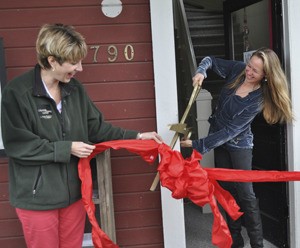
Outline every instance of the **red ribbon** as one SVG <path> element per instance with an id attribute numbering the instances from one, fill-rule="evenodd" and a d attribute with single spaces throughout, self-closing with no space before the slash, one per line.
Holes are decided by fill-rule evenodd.
<path id="1" fill-rule="evenodd" d="M 199 162 L 202 158 L 201 154 L 194 150 L 190 158 L 184 159 L 179 151 L 172 150 L 167 144 L 159 144 L 152 140 L 117 140 L 97 144 L 92 154 L 87 158 L 80 159 L 78 167 L 79 172 L 79 176 L 82 182 L 81 188 L 84 205 L 89 219 L 92 226 L 92 237 L 95 248 L 117 248 L 119 246 L 111 241 L 109 237 L 101 230 L 95 217 L 95 206 L 92 200 L 92 183 L 90 161 L 96 154 L 100 153 L 109 148 L 116 149 L 126 149 L 131 152 L 139 155 L 146 161 L 150 163 L 154 162 L 158 155 L 161 157 L 158 169 L 162 186 L 166 187 L 172 191 L 172 196 L 177 199 L 188 198 L 196 204 L 203 207 L 206 204 L 210 204 L 214 218 L 212 230 L 212 243 L 221 248 L 230 248 L 232 244 L 232 239 L 227 224 L 219 210 L 217 204 L 218 201 L 226 212 L 235 220 L 241 216 L 243 212 L 239 212 L 239 207 L 229 192 L 224 190 L 217 182 L 217 180 L 223 181 L 246 182 L 269 182 L 300 181 L 300 172 L 266 171 L 248 171 L 228 169 L 206 168 L 202 168 Z"/>

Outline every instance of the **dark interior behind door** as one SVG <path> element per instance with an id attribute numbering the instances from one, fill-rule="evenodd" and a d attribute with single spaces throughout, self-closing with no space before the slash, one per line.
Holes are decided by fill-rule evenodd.
<path id="1" fill-rule="evenodd" d="M 237 26 L 232 14 L 241 13 L 247 18 L 245 24 L 243 19 L 242 25 L 249 24 L 252 17 L 246 14 L 248 9 L 257 7 L 257 11 L 261 11 L 261 5 L 264 1 L 268 4 L 268 8 L 265 14 L 269 29 L 267 33 L 256 35 L 256 37 L 266 38 L 262 35 L 270 35 L 269 39 L 270 43 L 264 45 L 273 49 L 282 61 L 282 32 L 281 0 L 266 0 L 262 1 L 248 0 L 243 1 L 235 0 L 228 0 L 224 2 L 224 19 L 226 47 L 227 52 L 226 57 L 232 59 L 242 59 L 241 50 L 245 51 L 245 33 L 241 33 L 240 37 L 236 31 Z M 255 183 L 254 186 L 256 194 L 259 199 L 263 223 L 264 234 L 264 238 L 279 247 L 289 247 L 288 240 L 288 214 L 287 183 Z M 286 129 L 285 125 L 268 125 L 260 114 L 254 121 L 252 125 L 254 136 L 253 165 L 253 170 L 287 170 L 286 153 Z M 248 48 L 251 50 L 259 49 L 255 45 L 260 42 L 252 42 L 252 47 Z M 252 27 L 248 31 L 253 33 L 257 32 L 257 28 Z"/>

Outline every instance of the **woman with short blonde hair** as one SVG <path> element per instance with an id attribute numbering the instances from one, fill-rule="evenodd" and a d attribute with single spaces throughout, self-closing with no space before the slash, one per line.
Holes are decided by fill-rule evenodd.
<path id="1" fill-rule="evenodd" d="M 9 172 L 10 202 L 15 208 L 22 225 L 25 239 L 28 248 L 81 248 L 83 238 L 86 214 L 81 198 L 81 182 L 78 175 L 78 159 L 88 157 L 95 148 L 95 143 L 112 140 L 123 139 L 153 139 L 160 143 L 162 138 L 155 132 L 138 133 L 137 131 L 116 127 L 105 121 L 102 114 L 89 97 L 80 81 L 75 79 L 75 75 L 83 70 L 82 61 L 87 53 L 87 46 L 82 35 L 71 26 L 59 24 L 46 24 L 40 30 L 36 43 L 36 48 L 38 63 L 34 68 L 10 81 L 5 87 L 2 94 L 2 105 L 1 118 L 5 151 L 9 159 Z"/>

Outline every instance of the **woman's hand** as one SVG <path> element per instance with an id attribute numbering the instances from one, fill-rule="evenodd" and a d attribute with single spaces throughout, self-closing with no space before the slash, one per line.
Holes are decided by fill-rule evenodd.
<path id="1" fill-rule="evenodd" d="M 182 140 L 180 141 L 180 145 L 183 147 L 192 147 L 192 140 L 188 139 L 184 140 Z"/>
<path id="2" fill-rule="evenodd" d="M 89 156 L 92 153 L 96 146 L 87 144 L 83 142 L 72 142 L 71 149 L 71 154 L 80 158 L 85 158 Z"/>
<path id="3" fill-rule="evenodd" d="M 160 144 L 164 142 L 163 141 L 160 135 L 159 136 L 156 132 L 152 131 L 154 132 L 149 132 L 139 133 L 137 139 L 144 140 L 150 140 L 152 139 L 156 141 L 156 142 Z"/>
<path id="4" fill-rule="evenodd" d="M 204 79 L 204 75 L 200 73 L 198 73 L 192 78 L 193 80 L 193 86 L 197 85 L 201 86 Z"/>

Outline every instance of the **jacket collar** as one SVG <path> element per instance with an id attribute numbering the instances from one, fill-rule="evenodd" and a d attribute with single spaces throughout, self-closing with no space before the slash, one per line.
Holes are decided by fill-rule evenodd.
<path id="1" fill-rule="evenodd" d="M 33 95 L 36 96 L 42 96 L 49 97 L 43 83 L 41 76 L 41 68 L 39 64 L 36 64 L 36 65 L 34 69 L 35 78 L 33 88 Z M 60 82 L 59 84 L 61 88 L 61 90 L 62 98 L 66 96 L 70 95 L 74 88 L 73 84 L 71 82 L 67 83 L 62 83 Z"/>

